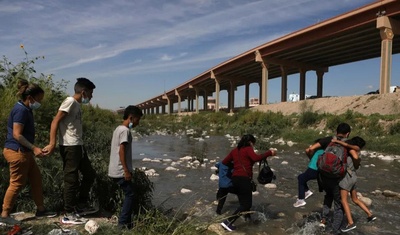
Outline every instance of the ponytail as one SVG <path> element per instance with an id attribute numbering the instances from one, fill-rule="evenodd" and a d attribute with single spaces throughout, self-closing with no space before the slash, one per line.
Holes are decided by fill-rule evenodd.
<path id="1" fill-rule="evenodd" d="M 26 100 L 28 96 L 36 96 L 36 95 L 44 93 L 44 90 L 38 85 L 33 83 L 29 84 L 29 82 L 25 79 L 20 79 L 18 82 L 17 86 L 18 90 L 17 95 L 24 101 Z"/>

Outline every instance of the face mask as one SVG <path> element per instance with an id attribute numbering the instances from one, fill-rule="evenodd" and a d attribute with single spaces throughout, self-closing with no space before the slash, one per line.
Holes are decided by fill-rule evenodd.
<path id="1" fill-rule="evenodd" d="M 29 103 L 30 108 L 33 110 L 37 109 L 42 105 L 38 102 L 36 101 L 32 104 L 33 103 Z"/>
<path id="2" fill-rule="evenodd" d="M 91 101 L 90 100 L 89 98 L 82 98 L 82 104 L 87 104 Z"/>
<path id="3" fill-rule="evenodd" d="M 133 128 L 133 123 L 131 121 L 128 126 L 128 128 L 131 128 L 129 129 Z"/>

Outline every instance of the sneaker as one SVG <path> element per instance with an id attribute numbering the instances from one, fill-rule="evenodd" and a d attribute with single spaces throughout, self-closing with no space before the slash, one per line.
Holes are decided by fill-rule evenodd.
<path id="1" fill-rule="evenodd" d="M 21 224 L 21 221 L 15 219 L 9 216 L 7 217 L 1 217 L 0 215 L 0 223 L 13 226 L 13 225 L 17 225 Z"/>
<path id="2" fill-rule="evenodd" d="M 306 203 L 304 199 L 297 199 L 296 203 L 293 204 L 294 207 L 300 207 L 306 205 Z"/>
<path id="3" fill-rule="evenodd" d="M 372 215 L 368 217 L 367 218 L 367 222 L 372 222 L 376 220 L 376 216 Z"/>
<path id="4" fill-rule="evenodd" d="M 95 213 L 99 210 L 98 209 L 86 203 L 82 203 L 84 204 L 78 204 L 78 207 L 77 205 L 76 210 L 77 214 L 82 215 L 86 215 Z"/>
<path id="5" fill-rule="evenodd" d="M 227 220 L 223 221 L 223 223 L 222 221 L 221 226 L 228 231 L 232 232 L 233 231 L 237 228 Z"/>
<path id="6" fill-rule="evenodd" d="M 342 232 L 347 232 L 352 230 L 356 228 L 356 226 L 354 222 L 353 224 L 349 224 L 344 228 L 341 229 Z"/>
<path id="7" fill-rule="evenodd" d="M 324 229 L 326 226 L 326 221 L 324 217 L 320 222 L 319 225 L 319 227 Z"/>
<path id="8" fill-rule="evenodd" d="M 306 199 L 313 195 L 313 192 L 309 190 L 305 192 L 305 199 Z"/>
<path id="9" fill-rule="evenodd" d="M 37 218 L 52 218 L 58 215 L 57 214 L 56 212 L 53 212 L 45 210 L 43 211 L 36 211 L 35 216 Z"/>
<path id="10" fill-rule="evenodd" d="M 76 214 L 72 213 L 66 213 L 61 220 L 61 223 L 66 224 L 72 224 L 74 225 L 85 224 L 88 220 L 89 219 L 85 219 Z"/>

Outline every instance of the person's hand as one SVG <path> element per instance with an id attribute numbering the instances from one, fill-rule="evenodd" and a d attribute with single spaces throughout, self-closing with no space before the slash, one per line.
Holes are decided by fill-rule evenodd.
<path id="1" fill-rule="evenodd" d="M 54 152 L 55 146 L 50 144 L 46 146 L 42 149 L 42 152 L 45 156 L 48 155 L 52 154 Z"/>
<path id="2" fill-rule="evenodd" d="M 36 147 L 35 145 L 32 150 L 34 154 L 34 156 L 40 158 L 44 156 L 44 155 L 41 148 Z"/>
<path id="3" fill-rule="evenodd" d="M 132 176 L 131 172 L 127 171 L 124 172 L 124 177 L 125 181 L 131 181 L 132 177 Z"/>
<path id="4" fill-rule="evenodd" d="M 271 153 L 271 156 L 276 156 L 277 152 L 277 149 L 273 148 L 270 149 Z"/>

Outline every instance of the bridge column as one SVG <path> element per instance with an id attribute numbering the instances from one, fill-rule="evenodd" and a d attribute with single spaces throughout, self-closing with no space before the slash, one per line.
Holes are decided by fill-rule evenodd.
<path id="1" fill-rule="evenodd" d="M 197 88 L 195 88 L 195 97 L 196 101 L 195 106 L 196 106 L 195 110 L 196 108 L 195 112 L 198 113 L 199 113 L 199 89 Z"/>
<path id="2" fill-rule="evenodd" d="M 187 99 L 187 112 L 190 112 L 191 110 L 191 97 L 188 96 Z"/>
<path id="3" fill-rule="evenodd" d="M 320 70 L 318 70 L 317 72 L 316 70 L 317 78 L 317 97 L 320 98 L 323 96 L 323 79 L 324 71 Z"/>
<path id="4" fill-rule="evenodd" d="M 245 83 L 245 108 L 248 109 L 249 107 L 249 83 L 247 80 Z"/>
<path id="5" fill-rule="evenodd" d="M 205 111 L 208 110 L 208 93 L 206 89 L 204 89 L 203 105 L 203 108 Z"/>
<path id="6" fill-rule="evenodd" d="M 177 90 L 175 88 L 175 94 L 178 98 L 178 114 L 181 114 L 181 105 L 182 99 L 181 101 L 181 96 Z"/>
<path id="7" fill-rule="evenodd" d="M 380 29 L 380 35 L 382 40 L 381 45 L 381 57 L 380 80 L 380 88 L 379 90 L 380 94 L 390 93 L 391 75 L 392 60 L 392 56 L 393 38 L 395 33 L 400 35 L 400 22 L 390 18 L 386 16 L 381 16 L 377 18 L 377 28 Z"/>
<path id="8" fill-rule="evenodd" d="M 299 91 L 300 96 L 300 100 L 305 100 L 305 92 L 306 76 L 306 70 L 304 69 L 300 69 L 300 93 Z"/>
<path id="9" fill-rule="evenodd" d="M 234 107 L 234 99 L 235 87 L 235 83 L 234 81 L 230 81 L 230 87 L 228 101 L 228 108 L 230 111 L 230 113 L 233 113 Z"/>
<path id="10" fill-rule="evenodd" d="M 215 112 L 219 112 L 220 95 L 220 80 L 219 82 L 215 75 L 213 71 L 211 71 L 211 78 L 214 79 L 215 83 L 215 96 L 216 94 L 215 101 Z"/>
<path id="11" fill-rule="evenodd" d="M 287 100 L 287 75 L 286 68 L 283 66 L 281 66 L 281 78 L 282 76 L 281 85 L 281 102 L 286 102 Z"/>
<path id="12" fill-rule="evenodd" d="M 166 113 L 166 106 L 164 103 L 161 107 L 161 113 L 164 114 Z"/>
<path id="13" fill-rule="evenodd" d="M 263 104 L 261 105 L 267 104 L 267 100 L 268 84 L 268 75 L 269 77 L 268 70 L 268 65 L 264 59 L 261 56 L 260 52 L 257 50 L 255 53 L 255 61 L 260 63 L 260 64 L 262 68 L 262 77 L 260 87 L 260 89 L 259 104 Z"/>

